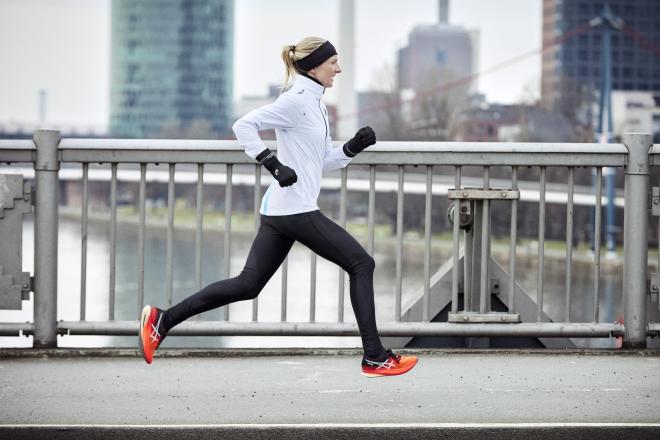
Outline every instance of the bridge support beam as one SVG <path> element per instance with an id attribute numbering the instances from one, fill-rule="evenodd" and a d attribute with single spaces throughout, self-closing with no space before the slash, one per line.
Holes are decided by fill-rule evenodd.
<path id="1" fill-rule="evenodd" d="M 647 263 L 649 171 L 649 150 L 652 145 L 650 134 L 625 134 L 624 143 L 629 152 L 625 169 L 624 248 L 623 285 L 625 331 L 623 342 L 623 348 L 646 348 L 647 322 L 646 310 L 647 292 Z"/>
<path id="2" fill-rule="evenodd" d="M 34 287 L 34 333 L 33 348 L 52 348 L 57 346 L 57 271 L 58 249 L 58 218 L 59 192 L 58 173 L 60 166 L 58 150 L 61 136 L 59 131 L 49 130 L 39 130 L 34 133 L 33 139 L 37 149 L 36 153 L 35 168 L 36 191 L 34 244 L 35 242 L 34 265 L 35 282 Z"/>

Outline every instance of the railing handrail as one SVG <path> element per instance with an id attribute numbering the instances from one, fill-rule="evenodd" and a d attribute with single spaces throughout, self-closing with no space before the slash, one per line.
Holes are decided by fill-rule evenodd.
<path id="1" fill-rule="evenodd" d="M 472 142 L 389 142 L 380 142 L 366 150 L 351 162 L 356 165 L 439 165 L 528 166 L 602 166 L 623 167 L 628 153 L 624 144 L 564 143 L 540 143 L 510 142 L 506 143 Z M 245 154 L 243 148 L 234 140 L 138 139 L 91 139 L 63 138 L 58 147 L 61 162 L 148 163 L 210 163 L 255 164 L 254 160 Z M 0 162 L 34 161 L 35 144 L 29 140 L 2 140 L 0 144 Z M 264 145 L 273 150 L 277 150 L 276 141 L 266 141 Z M 340 147 L 343 142 L 335 140 L 334 147 Z"/>

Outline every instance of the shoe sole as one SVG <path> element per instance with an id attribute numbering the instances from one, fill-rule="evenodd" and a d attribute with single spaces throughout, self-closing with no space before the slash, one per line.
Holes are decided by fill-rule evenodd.
<path id="1" fill-rule="evenodd" d="M 138 335 L 139 345 L 142 354 L 144 359 L 147 364 L 150 364 L 146 356 L 143 340 L 143 333 L 144 325 L 149 316 L 151 312 L 151 306 L 145 306 L 142 311 L 140 321 L 140 326 Z"/>
<path id="2" fill-rule="evenodd" d="M 361 374 L 366 377 L 373 378 L 380 377 L 384 377 L 395 376 L 404 374 L 408 372 L 417 365 L 418 361 L 417 359 L 409 368 L 400 371 L 395 373 L 386 374 L 376 373 L 369 373 L 362 371 Z"/>

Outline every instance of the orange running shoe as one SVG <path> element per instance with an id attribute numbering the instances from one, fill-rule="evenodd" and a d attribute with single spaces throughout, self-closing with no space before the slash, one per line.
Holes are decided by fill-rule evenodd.
<path id="1" fill-rule="evenodd" d="M 387 358 L 383 361 L 379 362 L 363 357 L 362 364 L 362 375 L 369 377 L 394 376 L 403 374 L 409 371 L 417 364 L 418 360 L 417 356 L 403 356 L 399 354 L 394 354 L 391 350 L 387 350 Z"/>
<path id="2" fill-rule="evenodd" d="M 141 315 L 139 334 L 139 344 L 144 358 L 147 363 L 151 364 L 153 359 L 153 355 L 155 351 L 160 345 L 166 334 L 162 326 L 162 321 L 164 314 L 162 310 L 150 305 L 146 305 L 143 309 Z"/>

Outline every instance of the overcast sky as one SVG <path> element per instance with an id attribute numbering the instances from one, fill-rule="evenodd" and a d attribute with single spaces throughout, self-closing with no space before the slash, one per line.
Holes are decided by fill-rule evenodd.
<path id="1" fill-rule="evenodd" d="M 84 126 L 107 126 L 109 101 L 110 0 L 0 0 L 0 53 L 3 57 L 0 72 L 0 123 L 35 123 L 38 119 L 38 91 L 46 88 L 48 95 L 46 118 L 48 123 Z M 339 0 L 235 0 L 235 23 L 234 98 L 266 94 L 268 84 L 282 82 L 283 66 L 279 57 L 281 46 L 296 42 L 306 35 L 322 36 L 338 44 L 339 19 Z M 429 24 L 437 21 L 437 0 L 356 0 L 356 24 L 355 78 L 357 90 L 368 90 L 385 65 L 394 65 L 396 50 L 406 44 L 408 32 L 417 24 Z M 453 0 L 450 6 L 450 23 L 480 31 L 479 72 L 505 60 L 541 46 L 541 0 Z M 540 79 L 540 54 L 502 70 L 482 77 L 477 84 L 490 101 L 508 103 L 517 101 L 531 93 L 538 95 Z M 325 100 L 332 102 L 335 95 L 330 91 Z"/>

